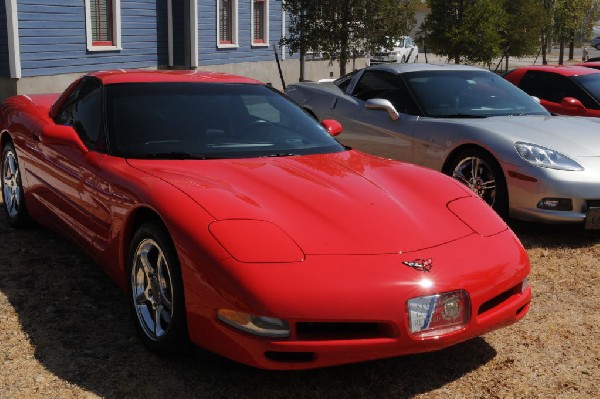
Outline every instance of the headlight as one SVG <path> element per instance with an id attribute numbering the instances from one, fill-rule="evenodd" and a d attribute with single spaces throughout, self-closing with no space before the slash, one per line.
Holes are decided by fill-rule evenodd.
<path id="1" fill-rule="evenodd" d="M 534 166 L 543 167 L 561 170 L 574 171 L 581 171 L 585 169 L 575 161 L 564 155 L 558 152 L 538 145 L 528 143 L 518 142 L 515 145 L 515 149 L 521 158 Z"/>
<path id="2" fill-rule="evenodd" d="M 239 219 L 229 219 L 214 222 L 209 226 L 209 230 L 213 236 L 226 251 L 236 260 L 243 263 L 277 263 L 300 262 L 304 260 L 304 253 L 290 236 L 277 226 L 269 222 L 257 220 Z"/>
<path id="3" fill-rule="evenodd" d="M 288 322 L 285 320 L 271 317 L 259 316 L 227 309 L 219 309 L 217 312 L 217 318 L 223 322 L 233 327 L 251 334 L 259 336 L 284 338 L 290 336 L 290 330 Z"/>
<path id="4" fill-rule="evenodd" d="M 408 315 L 410 332 L 420 338 L 440 336 L 462 328 L 470 321 L 470 300 L 467 292 L 462 290 L 439 294 L 424 296 L 410 299 L 408 302 Z"/>

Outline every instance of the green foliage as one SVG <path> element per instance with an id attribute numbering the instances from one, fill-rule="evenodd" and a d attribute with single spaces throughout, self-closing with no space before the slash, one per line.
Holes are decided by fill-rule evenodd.
<path id="1" fill-rule="evenodd" d="M 416 23 L 415 12 L 420 4 L 420 0 L 286 0 L 282 5 L 289 14 L 288 34 L 279 43 L 288 47 L 291 54 L 309 50 L 323 53 L 327 59 L 340 61 L 340 74 L 345 73 L 346 62 L 361 51 L 372 51 L 381 46 L 391 46 L 390 38 L 406 35 Z"/>
<path id="2" fill-rule="evenodd" d="M 495 0 L 427 0 L 431 12 L 426 18 L 418 35 L 419 41 L 424 40 L 428 50 L 440 55 L 446 56 L 457 64 L 463 61 L 490 64 L 492 60 L 502 54 L 502 39 L 501 32 L 505 31 L 506 21 L 506 15 L 502 7 L 502 3 Z"/>
<path id="3" fill-rule="evenodd" d="M 550 15 L 540 0 L 522 0 L 518 1 L 510 0 L 504 0 L 504 11 L 509 22 L 502 33 L 503 42 L 502 45 L 506 56 L 512 56 L 519 57 L 536 54 L 540 50 L 541 40 L 540 34 L 550 23 Z"/>

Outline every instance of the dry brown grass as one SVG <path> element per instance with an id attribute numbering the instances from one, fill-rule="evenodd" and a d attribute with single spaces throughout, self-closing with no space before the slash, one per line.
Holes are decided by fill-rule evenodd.
<path id="1" fill-rule="evenodd" d="M 587 232 L 577 227 L 514 225 L 515 230 L 527 249 L 532 263 L 531 284 L 535 293 L 531 309 L 523 322 L 439 352 L 303 372 L 268 372 L 245 367 L 199 352 L 187 358 L 160 359 L 144 349 L 136 338 L 126 308 L 126 299 L 86 256 L 59 236 L 39 227 L 26 230 L 11 230 L 2 214 L 0 223 L 0 398 L 182 398 L 186 397 L 231 398 L 255 397 L 274 398 L 416 397 L 423 398 L 600 398 L 600 266 L 600 232 Z"/>

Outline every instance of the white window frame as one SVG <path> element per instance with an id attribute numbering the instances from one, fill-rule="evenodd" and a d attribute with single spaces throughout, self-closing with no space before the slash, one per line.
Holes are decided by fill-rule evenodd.
<path id="1" fill-rule="evenodd" d="M 253 47 L 269 47 L 269 0 L 264 0 L 265 13 L 264 16 L 264 42 L 254 42 L 254 29 L 255 25 L 254 20 L 255 16 L 254 11 L 254 0 L 250 0 L 251 10 L 251 41 Z"/>
<path id="2" fill-rule="evenodd" d="M 121 13 L 120 0 L 112 0 L 113 32 L 113 46 L 103 46 L 93 45 L 92 34 L 91 9 L 91 0 L 85 0 L 85 13 L 86 33 L 87 51 L 109 51 L 122 50 L 121 41 Z"/>
<path id="3" fill-rule="evenodd" d="M 239 0 L 231 0 L 232 4 L 232 43 L 220 43 L 220 12 L 221 0 L 217 0 L 216 5 L 216 40 L 217 48 L 239 48 L 238 33 L 238 6 Z"/>

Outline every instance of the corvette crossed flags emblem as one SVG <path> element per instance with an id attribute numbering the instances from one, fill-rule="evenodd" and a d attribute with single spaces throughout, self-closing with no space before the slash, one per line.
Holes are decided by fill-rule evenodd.
<path id="1" fill-rule="evenodd" d="M 432 267 L 432 258 L 430 258 L 426 260 L 424 259 L 417 259 L 413 261 L 404 261 L 402 262 L 403 264 L 412 268 L 416 270 L 425 272 L 429 272 Z"/>

